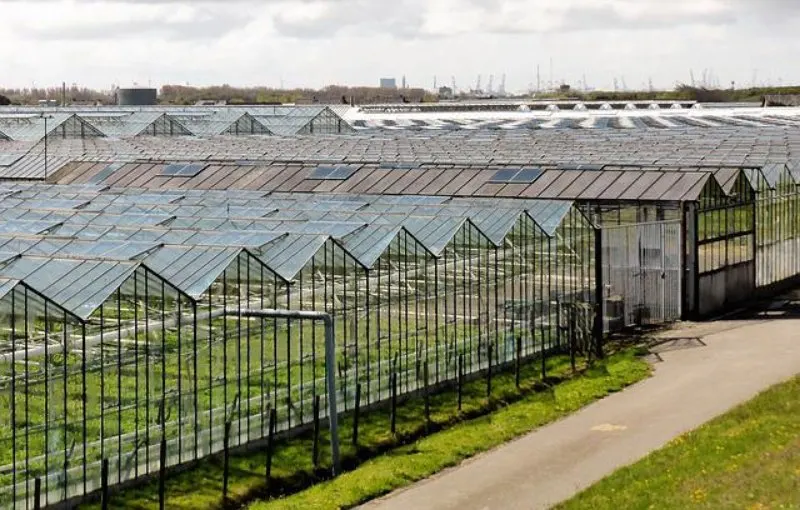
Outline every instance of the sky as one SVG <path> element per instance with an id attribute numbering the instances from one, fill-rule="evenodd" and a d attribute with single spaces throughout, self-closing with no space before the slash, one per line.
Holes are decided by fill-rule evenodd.
<path id="1" fill-rule="evenodd" d="M 493 74 L 496 89 L 505 73 L 507 91 L 524 91 L 552 81 L 584 86 L 611 90 L 615 79 L 629 88 L 673 88 L 678 82 L 689 83 L 691 70 L 697 80 L 741 87 L 756 84 L 800 84 L 800 67 L 794 62 L 800 46 L 800 3 L 796 0 L 190 0 L 0 0 L 0 87 L 54 86 L 64 82 L 105 89 L 113 86 L 160 86 L 164 84 L 313 87 L 337 84 L 377 86 L 380 77 L 406 77 L 409 86 L 433 87 L 435 77 L 439 86 L 455 81 L 459 89 L 473 88 L 480 73 L 484 89 Z"/>

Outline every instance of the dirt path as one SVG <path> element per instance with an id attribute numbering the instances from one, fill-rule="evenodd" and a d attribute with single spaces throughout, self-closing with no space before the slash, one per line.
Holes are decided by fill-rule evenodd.
<path id="1" fill-rule="evenodd" d="M 641 458 L 679 435 L 700 425 L 771 386 L 800 373 L 800 305 L 783 303 L 781 307 L 745 320 L 731 320 L 674 330 L 661 336 L 676 339 L 658 347 L 653 377 L 629 389 L 598 402 L 573 415 L 431 478 L 361 507 L 370 510 L 497 510 L 546 508 L 569 497 L 619 468 Z"/>

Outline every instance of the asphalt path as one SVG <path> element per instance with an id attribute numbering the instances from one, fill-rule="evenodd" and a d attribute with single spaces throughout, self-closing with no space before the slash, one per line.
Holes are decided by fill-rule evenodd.
<path id="1" fill-rule="evenodd" d="M 662 344 L 655 348 L 653 377 L 591 405 L 576 413 L 428 479 L 362 506 L 366 510 L 498 510 L 547 508 L 570 497 L 621 467 L 632 463 L 684 433 L 699 426 L 770 387 L 800 373 L 800 304 L 783 300 L 755 313 L 736 319 L 684 326 L 661 334 Z"/>

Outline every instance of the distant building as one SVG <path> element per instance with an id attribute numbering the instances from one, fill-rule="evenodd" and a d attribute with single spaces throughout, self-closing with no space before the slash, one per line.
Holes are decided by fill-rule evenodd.
<path id="1" fill-rule="evenodd" d="M 443 100 L 455 99 L 454 98 L 454 92 L 452 88 L 451 87 L 443 86 L 444 87 L 439 87 L 438 92 L 439 98 Z"/>
<path id="2" fill-rule="evenodd" d="M 396 78 L 381 78 L 380 81 L 380 88 L 395 89 L 397 88 Z"/>
<path id="3" fill-rule="evenodd" d="M 116 99 L 117 105 L 126 106 L 149 106 L 157 104 L 157 90 L 152 88 L 121 88 L 116 90 Z"/>

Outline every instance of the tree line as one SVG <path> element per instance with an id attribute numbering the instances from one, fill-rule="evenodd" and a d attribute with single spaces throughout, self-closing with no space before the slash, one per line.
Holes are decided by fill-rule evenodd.
<path id="1" fill-rule="evenodd" d="M 165 85 L 160 88 L 158 99 L 160 104 L 173 105 L 192 105 L 202 101 L 223 102 L 228 104 L 253 105 L 297 103 L 308 104 L 320 103 L 329 104 L 366 104 L 435 101 L 436 97 L 419 88 L 399 89 L 390 89 L 374 87 L 361 87 L 329 86 L 319 90 L 309 89 L 278 89 L 266 87 L 235 87 L 228 85 L 201 87 L 178 85 Z M 115 104 L 116 98 L 114 91 L 105 91 L 73 86 L 66 89 L 65 95 L 61 87 L 33 88 L 16 89 L 12 88 L 0 88 L 0 94 L 9 104 L 20 105 L 36 104 L 42 100 L 55 100 L 60 104 L 63 98 L 67 104 Z"/>
<path id="2" fill-rule="evenodd" d="M 228 85 L 197 87 L 181 85 L 164 85 L 160 90 L 158 99 L 160 104 L 173 105 L 193 105 L 203 101 L 221 102 L 234 105 L 307 104 L 344 104 L 413 103 L 438 101 L 438 97 L 420 88 L 396 89 L 373 87 L 351 87 L 335 85 L 316 90 L 307 88 L 281 89 L 266 87 L 235 87 Z M 702 102 L 762 102 L 767 95 L 800 95 L 800 86 L 784 87 L 768 87 L 737 89 L 710 89 L 679 84 L 673 91 L 600 91 L 584 92 L 567 89 L 553 93 L 536 95 L 541 99 L 564 99 L 594 101 L 686 100 Z M 67 104 L 107 105 L 116 103 L 115 91 L 99 90 L 73 85 L 64 91 L 59 87 L 31 88 L 0 88 L 0 105 L 31 105 L 47 98 L 61 103 L 63 95 Z"/>

